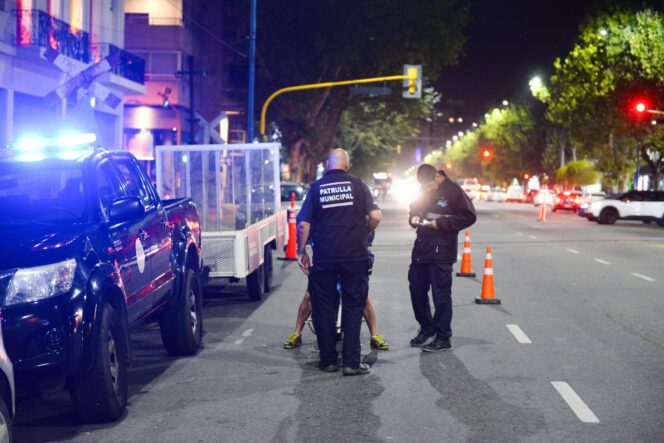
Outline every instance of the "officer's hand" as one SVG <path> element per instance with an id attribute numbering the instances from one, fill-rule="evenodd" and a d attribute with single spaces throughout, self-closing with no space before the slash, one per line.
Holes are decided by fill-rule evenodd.
<path id="1" fill-rule="evenodd" d="M 297 258 L 298 264 L 302 272 L 306 275 L 308 275 L 309 269 L 311 265 L 310 259 L 307 253 L 303 252 L 304 253 L 298 253 L 298 257 Z"/>
<path id="2" fill-rule="evenodd" d="M 412 218 L 411 216 L 410 224 L 413 225 L 418 225 L 420 222 L 420 217 L 418 216 L 413 216 Z"/>
<path id="3" fill-rule="evenodd" d="M 421 224 L 422 227 L 427 228 L 436 229 L 436 222 L 434 221 L 427 220 L 423 220 Z"/>

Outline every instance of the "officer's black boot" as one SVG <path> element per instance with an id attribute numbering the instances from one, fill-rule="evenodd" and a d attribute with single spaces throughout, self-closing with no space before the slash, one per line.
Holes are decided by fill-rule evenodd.
<path id="1" fill-rule="evenodd" d="M 436 331 L 431 327 L 425 328 L 421 327 L 418 332 L 418 335 L 411 340 L 410 343 L 412 347 L 421 347 L 426 343 L 428 339 L 436 335 Z"/>

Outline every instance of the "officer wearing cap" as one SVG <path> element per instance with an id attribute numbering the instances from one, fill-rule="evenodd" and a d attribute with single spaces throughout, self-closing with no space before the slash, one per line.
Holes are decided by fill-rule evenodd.
<path id="1" fill-rule="evenodd" d="M 309 276 L 309 288 L 313 310 L 312 317 L 317 333 L 317 338 L 320 354 L 320 369 L 329 372 L 338 371 L 336 344 L 336 319 L 339 301 L 337 283 L 341 283 L 342 321 L 344 329 L 342 358 L 344 375 L 354 375 L 370 373 L 369 366 L 360 362 L 360 331 L 362 315 L 367 300 L 370 263 L 367 236 L 380 224 L 381 212 L 365 182 L 347 173 L 350 164 L 347 152 L 342 149 L 335 149 L 330 154 L 327 173 L 311 185 L 298 216 L 298 262 L 302 271 Z M 309 259 L 305 248 L 311 234 L 312 240 L 313 260 Z"/>
<path id="2" fill-rule="evenodd" d="M 417 171 L 417 180 L 421 185 L 420 194 L 410 207 L 409 224 L 418 230 L 413 248 L 408 276 L 412 306 L 416 319 L 420 325 L 419 334 L 410 341 L 412 347 L 420 347 L 427 352 L 439 352 L 451 349 L 450 338 L 452 334 L 451 328 L 452 310 L 451 290 L 452 284 L 452 268 L 457 259 L 458 232 L 472 225 L 476 220 L 476 216 L 474 206 L 463 190 L 455 183 L 447 178 L 443 170 L 438 171 L 431 164 L 422 164 Z M 431 288 L 435 312 L 432 317 L 428 293 Z M 428 344 L 424 344 L 432 337 L 436 337 Z"/>

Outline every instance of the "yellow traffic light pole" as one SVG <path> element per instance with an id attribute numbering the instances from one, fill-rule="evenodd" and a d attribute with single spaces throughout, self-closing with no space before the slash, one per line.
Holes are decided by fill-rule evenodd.
<path id="1" fill-rule="evenodd" d="M 398 75 L 370 78 L 351 80 L 301 85 L 288 87 L 277 90 L 266 100 L 262 108 L 260 123 L 260 132 L 266 142 L 266 116 L 268 107 L 275 98 L 282 94 L 289 92 L 343 86 L 382 82 L 389 81 L 396 81 L 409 80 L 409 93 L 414 94 L 416 86 L 415 82 L 417 79 L 417 69 L 409 67 L 407 75 Z"/>

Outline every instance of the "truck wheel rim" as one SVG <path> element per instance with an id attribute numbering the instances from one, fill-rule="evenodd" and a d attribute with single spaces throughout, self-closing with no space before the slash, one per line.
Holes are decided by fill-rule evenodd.
<path id="1" fill-rule="evenodd" d="M 196 299 L 196 295 L 194 290 L 192 289 L 189 296 L 190 300 L 190 320 L 193 334 L 194 333 L 195 335 L 196 331 L 198 322 L 197 320 Z"/>
<path id="2" fill-rule="evenodd" d="M 118 359 L 116 351 L 115 342 L 112 336 L 111 336 L 108 343 L 109 359 L 109 365 L 111 377 L 111 381 L 113 386 L 114 392 L 117 394 L 119 387 L 118 375 L 119 371 L 119 366 Z"/>

